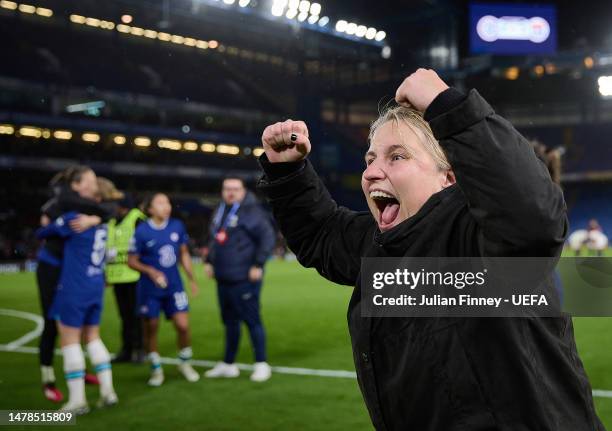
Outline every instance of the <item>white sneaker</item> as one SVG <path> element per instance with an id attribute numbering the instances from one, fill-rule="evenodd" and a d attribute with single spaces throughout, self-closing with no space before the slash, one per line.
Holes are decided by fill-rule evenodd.
<path id="1" fill-rule="evenodd" d="M 102 408 L 115 406 L 118 402 L 118 399 L 117 394 L 113 392 L 109 394 L 100 398 L 97 403 L 95 407 Z"/>
<path id="2" fill-rule="evenodd" d="M 254 364 L 254 370 L 250 377 L 250 380 L 256 382 L 262 382 L 266 381 L 271 378 L 272 371 L 270 366 L 265 362 L 258 362 Z"/>
<path id="3" fill-rule="evenodd" d="M 228 364 L 224 362 L 218 362 L 212 369 L 205 372 L 205 377 L 210 378 L 235 378 L 239 376 L 240 372 L 239 368 L 234 364 Z"/>
<path id="4" fill-rule="evenodd" d="M 71 403 L 69 402 L 64 404 L 59 410 L 61 412 L 69 412 L 74 414 L 75 415 L 83 415 L 89 413 L 90 409 L 86 401 L 85 402 L 78 404 L 80 403 Z"/>
<path id="5" fill-rule="evenodd" d="M 163 370 L 162 368 L 158 368 L 151 373 L 151 377 L 149 379 L 147 383 L 149 386 L 158 387 L 162 385 L 164 381 L 164 375 Z"/>
<path id="6" fill-rule="evenodd" d="M 188 382 L 197 382 L 200 378 L 200 377 L 199 373 L 194 370 L 192 366 L 188 363 L 179 363 L 178 368 L 179 372 L 183 375 Z"/>

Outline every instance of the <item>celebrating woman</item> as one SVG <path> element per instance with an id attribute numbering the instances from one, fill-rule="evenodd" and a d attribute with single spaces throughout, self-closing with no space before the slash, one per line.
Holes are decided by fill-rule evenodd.
<path id="1" fill-rule="evenodd" d="M 589 382 L 577 353 L 570 318 L 368 318 L 361 315 L 360 257 L 559 256 L 567 230 L 566 206 L 561 190 L 551 180 L 546 168 L 537 158 L 530 144 L 505 120 L 498 115 L 474 89 L 467 96 L 447 86 L 434 71 L 420 69 L 404 81 L 395 94 L 399 106 L 388 109 L 372 124 L 361 184 L 370 212 L 354 212 L 336 205 L 307 158 L 311 148 L 306 125 L 298 120 L 270 125 L 261 136 L 265 151 L 260 160 L 265 173 L 258 186 L 267 196 L 283 234 L 302 265 L 315 268 L 325 277 L 333 282 L 356 286 L 347 312 L 358 381 L 375 428 L 383 430 L 555 430 L 580 431 L 603 429 L 594 409 Z"/>

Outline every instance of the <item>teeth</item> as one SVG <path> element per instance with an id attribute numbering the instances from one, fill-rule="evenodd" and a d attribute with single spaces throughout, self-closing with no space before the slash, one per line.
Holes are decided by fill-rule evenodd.
<path id="1" fill-rule="evenodd" d="M 394 196 L 391 195 L 382 191 L 373 191 L 371 192 L 370 193 L 370 198 L 374 198 L 372 199 L 378 198 L 382 198 L 395 199 Z"/>

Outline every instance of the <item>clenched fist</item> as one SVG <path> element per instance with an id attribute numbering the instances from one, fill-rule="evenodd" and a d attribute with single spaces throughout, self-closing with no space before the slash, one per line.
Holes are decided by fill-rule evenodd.
<path id="1" fill-rule="evenodd" d="M 292 162 L 302 160 L 309 154 L 311 147 L 308 135 L 308 130 L 305 123 L 301 121 L 286 120 L 285 122 L 278 122 L 267 127 L 262 134 L 262 142 L 267 158 L 271 163 L 284 162 Z"/>
<path id="2" fill-rule="evenodd" d="M 423 113 L 438 95 L 450 87 L 438 76 L 434 70 L 420 68 L 405 79 L 396 91 L 395 101 L 399 104 L 405 106 L 411 106 Z"/>

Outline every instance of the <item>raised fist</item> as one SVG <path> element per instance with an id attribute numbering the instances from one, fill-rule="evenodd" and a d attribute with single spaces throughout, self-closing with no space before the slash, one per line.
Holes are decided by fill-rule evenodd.
<path id="1" fill-rule="evenodd" d="M 395 99 L 398 104 L 405 106 L 411 106 L 421 112 L 425 111 L 435 98 L 449 87 L 438 75 L 434 70 L 420 68 L 415 72 L 408 76 L 397 89 Z"/>
<path id="2" fill-rule="evenodd" d="M 278 122 L 267 127 L 262 134 L 262 144 L 268 159 L 271 163 L 286 162 L 292 162 L 302 160 L 309 154 L 311 147 L 308 135 L 308 130 L 304 121 L 294 121 L 289 119 L 283 122 Z"/>

